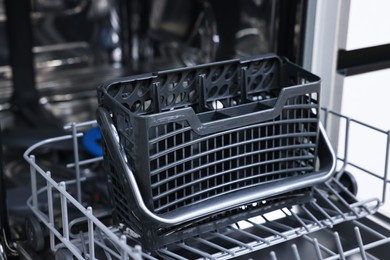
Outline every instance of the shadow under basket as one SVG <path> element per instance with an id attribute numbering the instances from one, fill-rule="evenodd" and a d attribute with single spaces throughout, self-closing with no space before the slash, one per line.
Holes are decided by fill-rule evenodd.
<path id="1" fill-rule="evenodd" d="M 99 105 L 97 116 L 103 139 L 105 172 L 107 172 L 116 222 L 131 230 L 130 234 L 148 250 L 154 250 L 170 243 L 225 226 L 270 211 L 306 202 L 311 199 L 311 186 L 325 181 L 333 174 L 335 162 L 334 154 L 319 121 L 319 104 L 320 78 L 281 57 L 271 55 L 247 60 L 232 60 L 117 79 L 106 83 L 98 89 Z"/>

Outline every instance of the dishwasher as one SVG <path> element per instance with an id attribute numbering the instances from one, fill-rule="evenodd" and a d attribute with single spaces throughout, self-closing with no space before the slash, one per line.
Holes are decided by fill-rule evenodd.
<path id="1" fill-rule="evenodd" d="M 49 251 L 58 259 L 126 259 L 304 259 L 309 256 L 313 259 L 385 259 L 390 236 L 386 217 L 378 212 L 386 197 L 389 144 L 389 132 L 327 109 L 318 107 L 317 96 L 303 92 L 300 97 L 299 87 L 316 92 L 319 78 L 276 56 L 246 60 L 233 60 L 113 80 L 102 85 L 100 96 L 102 107 L 98 109 L 98 121 L 73 123 L 65 127 L 68 134 L 44 140 L 30 147 L 23 155 L 30 165 L 32 194 L 27 203 L 33 214 L 26 221 L 26 244 L 18 244 L 19 249 L 32 248 L 37 252 Z M 200 97 L 194 99 L 210 112 L 197 113 L 207 132 L 207 122 L 225 120 L 214 129 L 230 132 L 230 138 L 221 138 L 223 146 L 211 146 L 216 141 L 207 137 L 198 138 L 212 140 L 204 150 L 198 149 L 191 152 L 179 151 L 187 156 L 160 159 L 154 169 L 167 168 L 168 161 L 177 167 L 178 161 L 207 154 L 210 166 L 215 164 L 210 151 L 218 151 L 225 147 L 239 147 L 244 143 L 252 144 L 258 141 L 252 131 L 247 141 L 241 140 L 238 133 L 228 131 L 236 126 L 229 119 L 242 118 L 240 113 L 232 109 L 236 106 L 246 114 L 260 117 L 284 101 L 287 111 L 271 116 L 299 127 L 275 127 L 279 122 L 265 121 L 271 128 L 266 131 L 256 130 L 274 141 L 247 153 L 264 149 L 270 158 L 259 156 L 260 160 L 246 159 L 239 160 L 243 167 L 248 160 L 250 167 L 263 161 L 276 161 L 278 166 L 261 168 L 266 172 L 275 171 L 288 181 L 281 184 L 277 177 L 259 179 L 267 186 L 256 186 L 256 192 L 247 192 L 255 182 L 247 183 L 256 174 L 240 177 L 247 181 L 235 191 L 222 193 L 211 206 L 207 205 L 212 197 L 197 201 L 192 199 L 188 210 L 175 209 L 159 215 L 158 208 L 165 204 L 160 202 L 145 209 L 134 209 L 149 201 L 142 193 L 153 187 L 153 183 L 137 186 L 137 172 L 147 167 L 136 161 L 146 157 L 147 151 L 158 151 L 163 154 L 169 149 L 188 146 L 194 148 L 197 140 L 184 138 L 185 132 L 191 125 L 171 127 L 166 125 L 186 116 L 189 106 L 179 103 L 191 100 L 183 98 L 179 101 L 169 98 L 176 86 L 190 93 L 193 88 L 198 90 Z M 381 135 L 386 144 L 383 172 L 373 172 L 354 162 L 349 161 L 350 139 L 357 126 Z M 260 67 L 265 79 L 268 65 L 272 68 L 272 74 L 288 79 L 289 84 L 276 94 L 278 101 L 271 102 L 272 84 L 257 84 L 251 89 L 251 79 L 242 80 L 246 73 L 255 79 Z M 236 95 L 217 89 L 218 99 L 208 97 L 212 88 L 202 91 L 205 81 L 203 70 L 221 75 L 221 87 L 236 81 L 243 82 Z M 379 181 L 381 189 L 379 197 L 357 197 L 358 187 L 355 178 L 356 173 Z M 70 146 L 73 155 L 66 159 L 58 158 L 55 165 L 45 165 L 45 148 Z M 343 141 L 343 148 L 336 158 L 325 131 L 329 122 L 337 122 L 340 128 L 338 139 Z M 295 151 L 312 143 L 311 158 L 307 161 L 296 159 L 296 155 L 309 156 L 308 151 L 271 153 L 294 142 L 288 141 L 275 143 L 275 139 L 283 140 L 287 135 L 295 139 Z M 313 138 L 307 136 L 313 126 L 306 125 L 312 118 L 321 120 Z M 158 140 L 166 144 L 156 148 L 151 144 L 144 143 L 145 132 L 153 135 L 149 141 Z M 299 102 L 290 102 L 282 96 L 292 87 Z M 193 176 L 189 179 L 173 182 L 178 186 L 198 182 Z M 144 113 L 139 117 L 126 118 L 125 110 Z M 293 185 L 295 175 L 284 177 L 289 168 L 301 174 Z M 251 101 L 245 104 L 241 95 L 246 87 Z M 229 179 L 200 187 L 204 189 L 225 184 Z M 241 166 L 227 162 L 219 171 Z M 259 123 L 247 118 L 237 126 L 247 130 L 245 122 Z M 183 200 L 184 192 L 175 194 L 173 202 Z M 181 136 L 164 142 L 164 134 L 171 138 L 178 131 Z M 131 143 L 124 135 L 138 133 Z M 177 188 L 173 185 L 159 192 L 163 194 Z M 310 112 L 290 112 L 293 106 Z M 221 162 L 236 155 L 231 155 L 214 159 Z M 129 155 L 132 146 L 140 147 L 135 154 Z M 192 163 L 187 171 L 203 166 Z M 108 173 L 110 188 L 103 187 Z M 112 205 L 104 201 L 103 196 L 111 197 Z M 279 72 L 273 69 L 284 66 L 286 71 Z M 159 105 L 151 104 L 151 100 L 162 100 Z M 199 79 L 187 79 L 195 72 Z M 150 108 L 159 110 L 150 114 L 145 113 Z M 57 171 L 66 169 L 67 178 Z M 252 105 L 264 104 L 258 111 Z M 305 122 L 306 130 L 296 122 Z M 130 168 L 131 163 L 137 164 L 140 168 Z M 189 118 L 189 123 L 196 125 L 196 120 Z M 218 172 L 208 172 L 202 179 Z M 293 157 L 294 163 L 283 166 Z M 124 100 L 130 100 L 130 105 L 123 105 Z M 163 127 L 148 129 L 161 123 Z M 178 169 L 172 176 L 182 174 Z M 142 172 L 142 178 L 146 178 L 147 172 Z M 191 203 L 202 206 L 192 208 Z M 146 210 L 152 217 L 143 215 Z M 177 79 L 178 74 L 183 75 L 182 79 Z M 140 96 L 145 97 L 139 105 Z M 139 95 L 142 90 L 148 95 Z M 237 140 L 233 140 L 232 135 L 237 135 Z M 212 221 L 206 218 L 212 214 Z M 165 230 L 161 234 L 155 230 Z M 229 181 L 238 182 L 240 178 Z"/>
<path id="2" fill-rule="evenodd" d="M 386 259 L 390 241 L 390 224 L 388 202 L 390 131 L 347 113 L 329 100 L 340 99 L 327 75 L 320 77 L 313 72 L 329 66 L 329 61 L 341 60 L 332 73 L 347 71 L 351 61 L 359 63 L 354 51 L 342 51 L 336 56 L 332 48 L 337 45 L 331 34 L 339 34 L 338 27 L 332 28 L 333 22 L 344 22 L 336 15 L 359 1 L 295 1 L 230 0 L 223 3 L 217 0 L 191 1 L 169 0 L 128 1 L 122 0 L 40 0 L 24 1 L 0 0 L 0 111 L 2 152 L 0 163 L 0 259 L 301 259 Z M 364 159 L 375 157 L 374 167 Z M 388 67 L 382 58 L 379 68 Z M 34 126 L 25 129 L 24 120 Z M 7 116 L 16 109 L 16 118 Z M 358 65 L 352 73 L 363 71 Z M 383 54 L 390 47 L 379 48 Z M 18 128 L 20 114 L 23 128 Z M 60 125 L 61 129 L 45 132 Z"/>

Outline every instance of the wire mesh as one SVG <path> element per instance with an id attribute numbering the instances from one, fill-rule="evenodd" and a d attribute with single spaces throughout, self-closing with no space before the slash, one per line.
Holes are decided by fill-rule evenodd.
<path id="1" fill-rule="evenodd" d="M 101 222 L 103 218 L 110 216 L 110 212 L 92 209 L 84 202 L 80 203 L 76 198 L 78 193 L 68 193 L 72 186 L 82 186 L 87 177 L 83 176 L 64 182 L 58 182 L 53 179 L 51 172 L 40 166 L 33 155 L 36 150 L 48 144 L 83 136 L 78 127 L 94 126 L 95 122 L 85 124 L 76 125 L 77 130 L 67 136 L 49 139 L 31 147 L 24 155 L 31 167 L 32 195 L 27 203 L 34 214 L 49 230 L 48 248 L 54 252 L 64 248 L 69 250 L 77 259 L 91 259 L 99 250 L 106 258 L 121 259 L 128 257 L 135 259 L 233 259 L 255 258 L 260 255 L 267 259 L 306 259 L 308 255 L 313 259 L 383 259 L 390 240 L 390 230 L 376 220 L 377 211 L 384 202 L 384 198 L 358 198 L 340 179 L 338 174 L 328 182 L 313 187 L 313 195 L 310 201 L 263 214 L 193 237 L 168 245 L 153 252 L 143 252 L 130 230 L 123 227 L 111 226 Z M 386 195 L 387 180 L 386 167 L 383 173 L 373 173 L 367 170 L 363 172 L 383 183 L 381 192 Z M 67 164 L 68 168 L 87 166 L 103 158 L 89 158 Z M 341 172 L 347 167 L 362 170 L 366 170 L 356 164 L 351 164 L 346 156 L 339 158 Z M 363 123 L 325 109 L 325 119 L 331 116 L 352 122 Z M 71 228 L 78 223 L 85 224 L 86 229 L 75 234 Z M 67 212 L 71 206 L 80 211 L 76 219 Z M 388 137 L 388 132 L 366 125 L 365 126 Z M 40 178 L 44 179 L 46 184 L 42 187 L 37 187 Z M 62 220 L 62 229 L 54 224 Z M 59 197 L 61 203 L 52 202 Z M 387 144 L 386 155 L 390 151 Z M 56 214 L 59 205 L 60 215 Z M 385 165 L 389 164 L 387 155 Z"/>

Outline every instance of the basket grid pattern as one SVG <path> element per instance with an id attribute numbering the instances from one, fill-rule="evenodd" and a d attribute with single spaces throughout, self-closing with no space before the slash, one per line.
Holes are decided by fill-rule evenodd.
<path id="1" fill-rule="evenodd" d="M 143 246 L 151 251 L 168 244 L 249 218 L 261 212 L 265 213 L 281 207 L 287 207 L 310 199 L 312 190 L 309 184 L 299 185 L 300 180 L 306 179 L 318 182 L 314 175 L 324 176 L 325 172 L 320 171 L 326 163 L 318 168 L 317 149 L 320 140 L 318 104 L 321 79 L 283 58 L 274 56 L 267 56 L 244 60 L 233 60 L 127 77 L 107 82 L 99 90 L 102 94 L 99 98 L 99 122 L 106 129 L 105 140 L 114 151 L 106 150 L 104 159 L 108 172 L 116 222 L 136 232 Z M 188 219 L 170 225 L 162 219 L 181 216 Z M 153 214 L 160 215 L 161 219 L 151 218 L 140 205 L 140 199 Z M 280 187 L 280 193 L 271 192 L 272 187 Z M 193 215 L 195 209 L 205 213 L 198 216 Z M 142 198 L 135 193 L 138 189 Z M 133 174 L 129 176 L 128 166 Z M 135 178 L 136 184 L 130 178 Z"/>
<path id="2" fill-rule="evenodd" d="M 110 162 L 109 166 L 110 170 L 109 180 L 110 184 L 109 186 L 111 194 L 113 194 L 112 199 L 114 207 L 114 211 L 113 212 L 120 223 L 124 224 L 128 227 L 131 227 L 133 231 L 139 234 L 141 230 L 139 226 L 139 219 L 133 215 L 131 209 L 131 205 L 132 205 L 126 196 L 126 188 L 128 184 L 124 182 L 122 176 L 117 174 L 116 175 L 117 171 L 114 164 Z"/>
<path id="3" fill-rule="evenodd" d="M 317 94 L 315 93 L 298 96 L 288 99 L 280 115 L 275 119 L 257 124 L 243 127 L 206 136 L 199 136 L 188 126 L 187 122 L 175 122 L 150 128 L 148 133 L 151 137 L 149 141 L 150 178 L 154 212 L 163 213 L 188 205 L 255 185 L 268 183 L 279 179 L 307 173 L 314 170 L 316 155 L 317 127 L 318 119 L 317 114 L 318 104 L 311 98 Z"/>

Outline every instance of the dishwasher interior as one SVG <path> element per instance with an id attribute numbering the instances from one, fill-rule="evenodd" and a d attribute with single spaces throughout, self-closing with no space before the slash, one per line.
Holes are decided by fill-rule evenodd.
<path id="1" fill-rule="evenodd" d="M 200 226 L 183 226 L 182 239 L 166 243 L 154 250 L 148 250 L 140 244 L 138 234 L 127 226 L 116 223 L 112 191 L 107 185 L 107 173 L 102 150 L 103 140 L 98 129 L 100 123 L 96 117 L 99 95 L 95 89 L 105 82 L 126 76 L 157 71 L 179 71 L 232 58 L 244 60 L 271 53 L 287 57 L 290 61 L 301 66 L 309 49 L 305 38 L 309 33 L 309 1 L 226 1 L 225 5 L 218 1 L 181 1 L 61 0 L 51 1 L 35 0 L 12 10 L 12 0 L 0 1 L 0 115 L 3 146 L 0 203 L 2 209 L 1 220 L 0 259 L 167 259 L 386 259 L 390 240 L 390 227 L 387 190 L 390 135 L 388 129 L 381 129 L 327 107 L 309 108 L 312 114 L 321 121 L 319 128 L 327 144 L 334 148 L 335 171 L 329 180 L 308 186 L 310 196 L 295 197 L 288 204 L 289 195 L 279 201 L 268 198 L 243 206 L 233 216 L 226 213 L 216 225 L 201 230 Z M 31 39 L 27 29 L 24 43 L 32 48 L 22 57 L 11 53 L 22 50 L 15 43 L 23 39 L 8 31 L 5 23 L 16 14 L 20 16 L 20 24 L 31 26 Z M 192 93 L 184 83 L 185 92 L 177 94 L 176 84 L 160 83 L 176 95 L 166 94 L 160 105 L 152 105 L 171 113 Z M 358 152 L 361 159 L 366 154 L 378 154 L 375 166 L 353 159 Z M 225 109 L 219 100 L 209 99 L 202 109 L 220 110 Z M 378 150 L 371 150 L 361 144 L 362 133 L 377 137 L 369 142 Z M 136 101 L 129 109 L 145 112 L 151 101 L 145 97 L 141 106 Z M 267 106 L 268 94 L 261 97 L 253 95 L 248 102 L 259 102 L 262 98 Z M 218 97 L 234 88 L 221 86 L 215 92 Z M 214 113 L 217 120 L 228 118 L 224 113 Z M 249 208 L 253 208 L 251 215 L 240 218 Z M 159 90 L 151 90 L 152 100 L 159 94 Z M 210 94 L 214 90 L 205 88 L 201 95 Z M 240 77 L 250 74 L 240 67 Z M 313 167 L 326 163 L 317 157 L 318 161 Z M 196 84 L 208 81 L 200 76 Z M 222 74 L 228 83 L 227 68 Z M 309 84 L 302 79 L 296 85 Z M 175 77 L 167 73 L 169 79 L 175 82 Z M 211 120 L 206 112 L 203 120 Z M 242 101 L 236 98 L 228 104 Z M 331 133 L 329 141 L 325 132 Z"/>
<path id="2" fill-rule="evenodd" d="M 74 140 L 82 136 L 83 130 L 96 125 L 96 121 L 74 124 L 68 127 L 72 130 L 70 134 L 45 140 L 30 148 L 24 155 L 31 168 L 32 195 L 27 202 L 34 215 L 29 219 L 30 243 L 17 245 L 24 249 L 33 246 L 40 250 L 50 246 L 58 258 L 74 255 L 82 260 L 93 256 L 99 259 L 109 257 L 143 259 L 255 259 L 260 257 L 266 259 L 299 259 L 309 256 L 315 259 L 385 259 L 389 240 L 389 231 L 386 217 L 378 212 L 384 201 L 386 194 L 386 170 L 382 173 L 375 173 L 363 168 L 358 164 L 348 161 L 348 139 L 353 133 L 354 125 L 362 126 L 381 135 L 388 141 L 388 133 L 327 109 L 322 109 L 324 121 L 335 119 L 345 122 L 340 137 L 344 138 L 346 146 L 338 161 L 337 173 L 328 182 L 314 186 L 312 199 L 308 202 L 300 203 L 246 219 L 225 227 L 220 228 L 167 245 L 151 253 L 143 250 L 134 239 L 131 230 L 118 226 L 111 226 L 110 218 L 111 210 L 107 203 L 107 194 L 104 187 L 99 187 L 99 179 L 102 157 L 85 156 L 84 152 L 76 152 L 80 148 Z M 57 164 L 52 170 L 44 164 L 45 158 L 40 158 L 39 151 L 45 152 L 44 146 L 56 147 L 56 143 L 65 143 L 75 151 L 73 159 L 61 166 Z M 354 178 L 356 174 L 369 176 L 377 181 L 382 187 L 377 197 L 358 197 L 358 187 Z M 71 175 L 70 180 L 64 180 L 56 167 L 66 169 Z M 100 193 L 98 201 L 91 201 L 90 190 Z"/>

